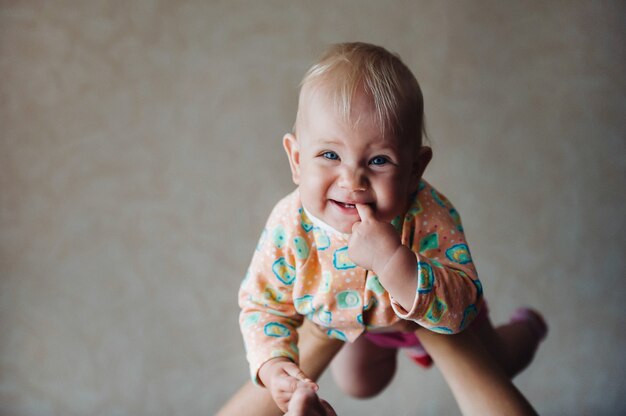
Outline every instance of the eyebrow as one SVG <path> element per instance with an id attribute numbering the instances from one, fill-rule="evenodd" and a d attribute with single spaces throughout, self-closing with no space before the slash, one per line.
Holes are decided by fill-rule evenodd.
<path id="1" fill-rule="evenodd" d="M 391 150 L 395 152 L 399 152 L 402 150 L 402 146 L 398 144 L 393 144 L 389 142 L 386 142 L 382 147 L 383 150 L 387 150 L 387 149 Z"/>
<path id="2" fill-rule="evenodd" d="M 388 152 L 393 154 L 398 157 L 402 151 L 402 147 L 398 145 L 394 145 L 390 143 L 385 143 L 379 147 L 377 145 L 377 151 L 372 153 L 384 154 Z M 317 146 L 336 146 L 341 147 L 345 145 L 341 141 L 334 139 L 320 139 Z"/>
<path id="3" fill-rule="evenodd" d="M 320 139 L 319 143 L 320 142 L 322 144 L 338 145 L 342 145 L 344 144 L 340 141 L 336 139 Z"/>

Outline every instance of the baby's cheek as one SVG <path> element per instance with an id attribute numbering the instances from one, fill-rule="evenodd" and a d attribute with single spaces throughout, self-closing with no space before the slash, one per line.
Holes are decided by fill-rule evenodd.
<path id="1" fill-rule="evenodd" d="M 392 223 L 393 220 L 398 216 L 401 209 L 394 204 L 383 205 L 378 208 L 376 212 L 376 217 L 379 221 L 387 223 Z"/>

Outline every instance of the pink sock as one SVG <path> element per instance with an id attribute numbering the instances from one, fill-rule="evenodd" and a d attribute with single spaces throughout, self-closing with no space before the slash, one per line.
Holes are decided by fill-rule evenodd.
<path id="1" fill-rule="evenodd" d="M 405 348 L 405 352 L 408 357 L 413 361 L 423 367 L 426 368 L 432 367 L 433 361 L 430 355 L 420 346 L 415 346 L 413 347 Z"/>

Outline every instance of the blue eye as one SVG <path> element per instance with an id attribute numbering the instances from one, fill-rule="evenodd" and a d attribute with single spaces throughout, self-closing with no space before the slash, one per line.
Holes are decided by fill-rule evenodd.
<path id="1" fill-rule="evenodd" d="M 386 157 L 382 156 L 376 156 L 369 162 L 373 165 L 379 166 L 387 164 L 389 161 Z"/>
<path id="2" fill-rule="evenodd" d="M 339 158 L 339 157 L 336 153 L 331 151 L 327 151 L 322 154 L 322 157 L 329 160 L 338 160 Z"/>

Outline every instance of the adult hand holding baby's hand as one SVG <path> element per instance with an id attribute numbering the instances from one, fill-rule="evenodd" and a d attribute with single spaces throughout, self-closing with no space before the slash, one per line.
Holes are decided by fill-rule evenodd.
<path id="1" fill-rule="evenodd" d="M 303 385 L 316 391 L 318 390 L 318 385 L 305 375 L 303 371 L 293 362 L 285 358 L 274 358 L 262 365 L 259 371 L 259 378 L 268 389 L 277 405 L 283 412 L 287 412 L 289 402 L 294 392 Z"/>
<path id="2" fill-rule="evenodd" d="M 300 384 L 294 393 L 292 398 L 289 403 L 288 409 L 289 409 L 285 416 L 337 416 L 337 414 L 329 403 L 324 400 L 319 398 L 314 390 L 307 386 Z"/>
<path id="3" fill-rule="evenodd" d="M 352 261 L 361 267 L 373 271 L 377 274 L 381 274 L 385 266 L 401 245 L 400 239 L 395 229 L 391 224 L 383 222 L 377 220 L 371 207 L 365 204 L 356 204 L 361 221 L 354 224 L 352 228 L 352 234 L 349 242 L 348 255 Z"/>

